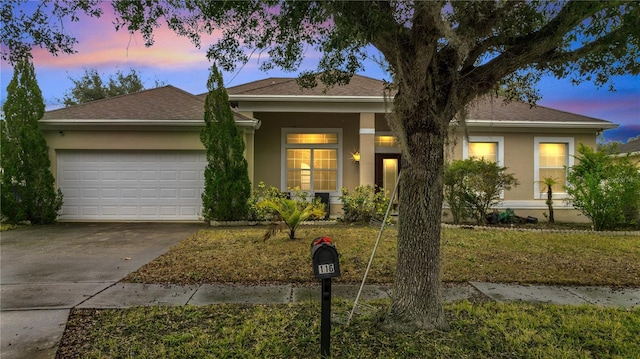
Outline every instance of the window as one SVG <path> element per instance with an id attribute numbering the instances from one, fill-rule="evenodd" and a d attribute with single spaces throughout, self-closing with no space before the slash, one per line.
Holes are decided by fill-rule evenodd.
<path id="1" fill-rule="evenodd" d="M 319 192 L 336 192 L 339 188 L 339 143 L 341 134 L 339 130 L 332 130 L 325 132 L 295 132 L 291 129 L 283 129 L 284 135 L 284 172 L 283 188 L 299 188 L 304 191 Z"/>
<path id="2" fill-rule="evenodd" d="M 375 135 L 374 139 L 375 143 L 375 147 L 397 147 L 397 141 L 394 135 Z"/>
<path id="3" fill-rule="evenodd" d="M 374 143 L 375 153 L 400 153 L 400 150 L 397 138 L 389 131 L 384 131 L 382 132 L 376 132 L 374 138 Z"/>
<path id="4" fill-rule="evenodd" d="M 560 198 L 564 197 L 566 181 L 566 168 L 573 166 L 574 143 L 573 138 L 541 138 L 535 137 L 534 160 L 534 198 L 542 199 L 546 198 L 546 187 L 540 182 L 547 178 L 553 178 L 557 183 L 552 188 L 554 195 L 558 194 Z"/>
<path id="5" fill-rule="evenodd" d="M 500 136 L 469 136 L 468 141 L 465 137 L 463 144 L 463 159 L 467 159 L 472 157 L 480 159 L 481 158 L 489 161 L 496 162 L 499 166 L 504 166 L 504 137 Z"/>

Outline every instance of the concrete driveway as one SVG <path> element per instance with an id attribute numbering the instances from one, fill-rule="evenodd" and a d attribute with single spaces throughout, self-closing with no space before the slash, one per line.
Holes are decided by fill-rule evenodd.
<path id="1" fill-rule="evenodd" d="M 202 228 L 206 228 L 204 224 L 180 223 L 63 223 L 49 226 L 33 226 L 0 233 L 0 352 L 2 358 L 53 358 L 64 329 L 70 310 L 113 285 L 124 277 L 165 252 L 172 246 Z"/>

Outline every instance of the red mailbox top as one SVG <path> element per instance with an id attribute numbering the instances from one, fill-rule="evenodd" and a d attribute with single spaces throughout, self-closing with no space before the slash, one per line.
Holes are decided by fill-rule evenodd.
<path id="1" fill-rule="evenodd" d="M 315 239 L 312 245 L 313 246 L 319 245 L 324 243 L 327 244 L 331 244 L 332 242 L 331 238 L 327 237 L 319 237 Z"/>

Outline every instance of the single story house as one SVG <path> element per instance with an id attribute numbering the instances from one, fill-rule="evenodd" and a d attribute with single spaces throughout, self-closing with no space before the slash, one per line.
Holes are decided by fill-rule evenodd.
<path id="1" fill-rule="evenodd" d="M 636 138 L 635 140 L 628 141 L 628 142 L 619 146 L 620 155 L 629 155 L 632 161 L 636 163 L 640 168 L 640 138 Z"/>
<path id="2" fill-rule="evenodd" d="M 200 219 L 205 153 L 198 134 L 203 124 L 204 94 L 193 95 L 172 86 L 158 88 L 46 112 L 40 123 L 49 146 L 53 174 L 64 195 L 64 203 L 59 220 L 64 221 L 179 221 Z M 293 78 L 270 78 L 228 88 L 230 101 L 236 112 L 236 122 L 244 136 L 250 179 L 256 185 L 260 180 L 284 190 L 295 187 L 314 193 L 328 193 L 331 216 L 339 216 L 341 210 L 340 191 L 343 186 L 350 189 L 362 184 L 374 184 L 391 192 L 398 174 L 400 153 L 386 120 L 386 113 L 391 110 L 391 101 L 383 95 L 383 81 L 356 75 L 349 85 L 330 88 L 300 89 Z M 447 152 L 450 158 L 484 157 L 498 162 L 516 175 L 522 185 L 505 192 L 502 207 L 514 209 L 517 214 L 540 216 L 546 208 L 544 188 L 538 182 L 545 177 L 565 178 L 565 166 L 571 166 L 578 143 L 595 146 L 598 133 L 617 126 L 610 122 L 538 106 L 533 108 L 526 104 L 514 102 L 505 105 L 501 100 L 477 102 L 469 111 L 466 122 L 468 137 L 459 131 Z M 579 220 L 574 210 L 557 200 L 556 220 Z M 561 183 L 556 190 L 556 198 L 562 199 L 563 191 Z"/>

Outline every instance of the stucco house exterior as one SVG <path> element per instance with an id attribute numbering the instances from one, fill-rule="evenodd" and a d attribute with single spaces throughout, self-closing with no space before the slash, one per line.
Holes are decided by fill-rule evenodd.
<path id="1" fill-rule="evenodd" d="M 159 88 L 47 112 L 40 122 L 51 151 L 52 170 L 65 199 L 60 221 L 178 221 L 199 219 L 205 160 L 204 149 L 199 139 L 199 132 L 203 125 L 204 94 L 194 95 L 171 86 Z M 400 154 L 386 120 L 386 113 L 392 110 L 390 100 L 384 96 L 384 82 L 363 76 L 355 76 L 349 85 L 327 89 L 320 87 L 310 90 L 299 89 L 294 78 L 270 78 L 228 88 L 230 101 L 236 112 L 236 122 L 244 135 L 250 180 L 256 185 L 260 180 L 284 190 L 295 187 L 314 193 L 328 193 L 332 217 L 341 215 L 340 190 L 343 186 L 351 189 L 361 184 L 375 184 L 390 191 L 398 175 Z M 522 185 L 504 193 L 504 208 L 513 208 L 518 214 L 540 216 L 546 208 L 543 190 L 537 181 L 548 176 L 564 179 L 564 167 L 573 165 L 573 155 L 579 143 L 594 147 L 599 132 L 617 126 L 610 122 L 542 107 L 513 102 L 506 105 L 499 99 L 491 101 L 480 101 L 470 108 L 467 118 L 467 137 L 462 130 L 454 131 L 452 145 L 447 150 L 449 158 L 484 157 L 498 162 L 516 175 Z M 574 210 L 556 201 L 556 220 L 580 220 Z M 556 190 L 556 198 L 563 198 L 562 184 Z"/>
<path id="2" fill-rule="evenodd" d="M 632 161 L 640 168 L 640 138 L 637 139 L 633 140 L 619 146 L 620 155 L 629 155 Z"/>

